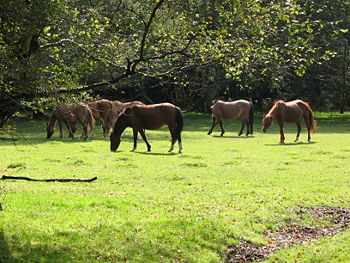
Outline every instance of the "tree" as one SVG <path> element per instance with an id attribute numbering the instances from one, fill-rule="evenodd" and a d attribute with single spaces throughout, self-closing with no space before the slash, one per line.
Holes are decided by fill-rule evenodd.
<path id="1" fill-rule="evenodd" d="M 6 4 L 0 5 L 0 91 L 1 95 L 0 128 L 17 111 L 24 106 L 40 110 L 51 100 L 80 99 L 92 90 L 105 89 L 108 85 L 118 89 L 121 82 L 152 83 L 174 95 L 173 99 L 187 104 L 193 97 L 198 103 L 207 105 L 212 97 L 222 95 L 229 96 L 234 88 L 246 89 L 251 88 L 246 94 L 252 98 L 267 93 L 259 91 L 261 85 L 266 89 L 273 89 L 278 92 L 291 91 L 288 87 L 293 79 L 303 77 L 314 65 L 325 64 L 340 51 L 332 37 L 341 35 L 349 21 L 337 22 L 340 17 L 324 15 L 331 8 L 343 8 L 340 16 L 345 18 L 348 5 L 339 0 L 308 1 L 304 0 L 277 1 L 183 0 L 178 1 L 156 0 L 30 0 L 6 0 Z M 147 96 L 147 87 L 139 90 Z"/>

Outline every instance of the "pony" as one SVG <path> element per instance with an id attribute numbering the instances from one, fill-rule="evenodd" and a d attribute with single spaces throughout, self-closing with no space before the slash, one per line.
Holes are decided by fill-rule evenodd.
<path id="1" fill-rule="evenodd" d="M 100 119 L 102 122 L 103 136 L 107 137 L 110 128 L 110 124 L 109 117 L 112 111 L 114 110 L 112 101 L 111 101 L 104 99 L 103 99 L 95 101 L 89 102 L 86 103 L 92 112 L 93 116 L 95 120 Z"/>
<path id="2" fill-rule="evenodd" d="M 74 138 L 74 134 L 76 131 L 76 124 L 78 120 L 83 127 L 83 137 L 87 140 L 94 127 L 94 120 L 93 115 L 91 111 L 87 105 L 83 103 L 75 103 L 73 104 L 61 104 L 56 107 L 53 111 L 51 115 L 46 129 L 47 133 L 47 139 L 51 138 L 54 132 L 54 128 L 57 121 L 58 122 L 60 131 L 60 138 L 63 138 L 62 123 L 63 122 L 65 123 L 69 132 L 69 137 Z"/>
<path id="3" fill-rule="evenodd" d="M 224 119 L 233 120 L 238 119 L 236 118 L 241 117 L 242 121 L 242 126 L 239 132 L 238 137 L 242 134 L 246 124 L 247 128 L 246 136 L 253 134 L 254 112 L 254 108 L 252 103 L 248 101 L 244 100 L 238 100 L 230 102 L 226 102 L 221 100 L 213 100 L 213 105 L 211 106 L 212 114 L 212 125 L 208 133 L 209 136 L 212 132 L 215 126 L 219 123 L 221 128 L 221 136 L 223 136 L 225 132 L 222 120 Z"/>
<path id="4" fill-rule="evenodd" d="M 280 100 L 280 101 L 275 102 L 273 106 L 268 113 L 263 119 L 263 126 L 262 131 L 265 132 L 272 124 L 273 120 L 276 120 L 279 125 L 280 129 L 280 144 L 284 144 L 285 138 L 283 128 L 285 122 L 292 122 L 296 123 L 297 127 L 297 134 L 294 142 L 298 142 L 301 129 L 301 125 L 300 122 L 303 117 L 307 128 L 308 134 L 308 143 L 311 139 L 310 132 L 314 133 L 316 132 L 317 124 L 316 120 L 314 118 L 314 114 L 311 108 L 308 103 L 301 100 L 297 100 L 286 102 Z"/>
<path id="5" fill-rule="evenodd" d="M 160 103 L 162 104 L 142 105 L 135 105 L 132 107 L 126 108 L 119 116 L 114 126 L 113 132 L 110 137 L 110 151 L 116 151 L 120 144 L 120 139 L 121 135 L 127 127 L 131 127 L 133 131 L 134 146 L 132 151 L 135 151 L 137 147 L 137 135 L 140 133 L 147 146 L 147 150 L 151 152 L 151 146 L 148 142 L 144 130 L 156 130 L 166 124 L 168 127 L 172 137 L 171 147 L 168 152 L 172 152 L 174 148 L 174 144 L 178 141 L 179 149 L 180 154 L 183 150 L 181 136 L 181 132 L 183 128 L 183 117 L 180 108 L 170 103 Z"/>

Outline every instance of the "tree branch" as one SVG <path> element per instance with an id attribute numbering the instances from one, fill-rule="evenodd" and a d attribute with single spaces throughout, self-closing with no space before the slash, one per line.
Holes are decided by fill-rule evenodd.
<path id="1" fill-rule="evenodd" d="M 2 176 L 1 180 L 11 179 L 20 180 L 32 181 L 49 182 L 86 182 L 91 182 L 97 180 L 97 177 L 95 177 L 88 179 L 84 179 L 68 178 L 59 179 L 61 178 L 50 179 L 35 179 L 27 177 L 23 177 L 7 176 L 3 175 L 5 176 Z"/>

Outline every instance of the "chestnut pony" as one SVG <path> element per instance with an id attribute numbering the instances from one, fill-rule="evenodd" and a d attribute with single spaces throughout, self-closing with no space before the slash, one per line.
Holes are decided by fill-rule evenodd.
<path id="1" fill-rule="evenodd" d="M 74 138 L 74 134 L 76 130 L 76 124 L 78 120 L 83 127 L 83 136 L 86 140 L 92 131 L 94 126 L 94 119 L 91 111 L 87 105 L 83 103 L 74 103 L 72 104 L 61 104 L 56 107 L 53 111 L 50 117 L 49 123 L 47 125 L 47 139 L 51 138 L 54 132 L 54 128 L 57 121 L 58 122 L 60 131 L 60 138 L 64 137 L 63 136 L 62 127 L 62 122 L 65 123 L 69 132 L 69 137 Z"/>
<path id="2" fill-rule="evenodd" d="M 114 127 L 114 125 L 117 119 L 121 113 L 122 112 L 127 108 L 132 107 L 135 105 L 143 105 L 145 104 L 139 101 L 135 101 L 125 102 L 125 103 L 115 100 L 116 101 L 112 101 L 113 107 L 113 108 L 108 117 L 109 123 L 109 127 Z"/>
<path id="3" fill-rule="evenodd" d="M 254 110 L 254 108 L 251 102 L 244 100 L 238 100 L 230 102 L 226 102 L 221 100 L 213 100 L 213 105 L 211 106 L 212 114 L 212 121 L 213 119 L 212 125 L 208 133 L 209 136 L 212 132 L 214 127 L 219 123 L 221 128 L 221 137 L 225 132 L 222 119 L 234 120 L 241 116 L 242 122 L 242 126 L 238 136 L 242 134 L 246 124 L 247 126 L 247 130 L 246 135 L 253 134 Z"/>
<path id="4" fill-rule="evenodd" d="M 100 119 L 102 122 L 103 136 L 107 136 L 111 127 L 113 127 L 115 122 L 119 115 L 122 110 L 127 107 L 138 104 L 143 104 L 142 102 L 136 101 L 135 101 L 124 103 L 117 101 L 110 101 L 106 99 L 103 99 L 95 101 L 89 102 L 87 104 L 91 110 L 95 119 Z"/>
<path id="5" fill-rule="evenodd" d="M 313 112 L 308 103 L 301 100 L 295 100 L 290 102 L 278 101 L 276 102 L 268 113 L 263 119 L 263 132 L 265 132 L 271 125 L 274 119 L 279 124 L 280 130 L 280 144 L 283 144 L 285 139 L 283 128 L 285 122 L 292 122 L 296 123 L 297 127 L 297 134 L 294 142 L 298 142 L 301 129 L 301 124 L 300 122 L 303 117 L 308 131 L 308 141 L 310 142 L 311 139 L 310 132 L 316 132 L 317 124 Z"/>
<path id="6" fill-rule="evenodd" d="M 181 138 L 181 132 L 183 128 L 183 119 L 180 108 L 179 108 L 172 104 L 168 103 L 160 103 L 162 104 L 144 105 L 137 105 L 125 109 L 125 111 L 121 113 L 116 122 L 112 133 L 110 137 L 111 142 L 110 147 L 110 151 L 116 151 L 119 146 L 121 140 L 120 139 L 121 135 L 127 127 L 131 127 L 133 130 L 134 146 L 132 151 L 135 151 L 137 147 L 137 135 L 140 133 L 147 146 L 147 150 L 151 152 L 151 146 L 148 142 L 143 129 L 152 130 L 156 130 L 166 124 L 170 131 L 172 138 L 171 146 L 168 152 L 172 152 L 175 144 L 177 140 L 179 144 L 179 154 L 183 150 Z"/>
<path id="7" fill-rule="evenodd" d="M 102 122 L 103 136 L 107 136 L 108 133 L 110 128 L 109 123 L 109 115 L 110 113 L 113 109 L 113 104 L 111 101 L 104 99 L 103 99 L 95 101 L 89 102 L 86 103 L 92 112 L 95 120 L 100 119 Z"/>

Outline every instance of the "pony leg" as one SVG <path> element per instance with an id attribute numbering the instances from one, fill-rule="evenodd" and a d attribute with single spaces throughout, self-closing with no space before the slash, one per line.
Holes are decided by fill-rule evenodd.
<path id="1" fill-rule="evenodd" d="M 208 133 L 209 136 L 212 132 L 214 128 L 218 123 L 218 121 L 217 121 L 215 116 L 213 116 L 212 119 L 212 125 Z"/>
<path id="2" fill-rule="evenodd" d="M 135 129 L 133 129 L 133 133 L 134 145 L 132 151 L 131 149 L 132 152 L 136 151 L 137 147 L 137 141 L 138 131 Z"/>
<path id="3" fill-rule="evenodd" d="M 312 128 L 312 124 L 310 124 L 310 119 L 308 118 L 309 117 L 304 115 L 304 120 L 306 124 L 308 133 L 308 142 L 311 142 L 311 137 L 310 133 Z"/>
<path id="4" fill-rule="evenodd" d="M 246 120 L 243 120 L 242 118 L 242 124 L 240 132 L 239 132 L 238 136 L 242 136 L 241 135 L 243 132 L 246 124 Z M 247 126 L 247 134 L 246 135 L 250 134 L 249 133 L 249 126 Z"/>
<path id="5" fill-rule="evenodd" d="M 301 129 L 301 125 L 299 120 L 297 123 L 296 121 L 297 129 L 297 134 L 295 139 L 294 142 L 297 142 L 299 139 Z"/>
<path id="6" fill-rule="evenodd" d="M 220 120 L 219 123 L 221 128 L 221 132 L 220 136 L 223 136 L 225 132 L 222 120 Z"/>
<path id="7" fill-rule="evenodd" d="M 61 120 L 58 120 L 59 127 L 60 133 L 60 137 L 62 140 L 63 136 L 63 133 L 62 124 Z"/>
<path id="8" fill-rule="evenodd" d="M 178 136 L 179 151 L 179 153 L 182 153 L 183 151 L 182 141 L 181 136 L 181 132 Z"/>
<path id="9" fill-rule="evenodd" d="M 151 146 L 148 142 L 143 129 L 139 130 L 139 132 L 141 135 L 147 146 L 147 151 L 151 152 L 149 151 L 151 151 Z"/>
<path id="10" fill-rule="evenodd" d="M 89 136 L 89 130 L 88 126 L 84 124 L 83 128 L 84 134 L 84 140 L 87 141 Z"/>
<path id="11" fill-rule="evenodd" d="M 172 152 L 174 150 L 174 146 L 177 140 L 176 135 L 176 129 L 171 129 L 169 128 L 172 138 L 172 142 L 169 150 L 168 151 L 168 152 Z"/>
<path id="12" fill-rule="evenodd" d="M 280 124 L 280 144 L 284 144 L 285 136 L 284 135 L 283 124 Z"/>
<path id="13" fill-rule="evenodd" d="M 72 131 L 73 129 L 68 121 L 65 121 L 65 123 L 67 127 L 69 133 L 69 137 L 73 139 L 74 139 L 74 135 L 75 129 L 74 132 Z"/>
<path id="14" fill-rule="evenodd" d="M 102 127 L 103 131 L 103 135 L 105 138 L 108 134 L 110 129 L 109 121 L 106 117 L 105 119 L 103 119 Z"/>

